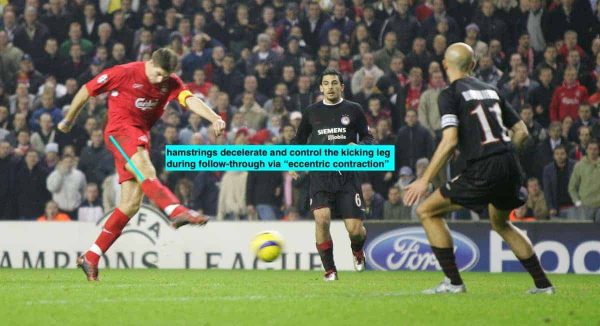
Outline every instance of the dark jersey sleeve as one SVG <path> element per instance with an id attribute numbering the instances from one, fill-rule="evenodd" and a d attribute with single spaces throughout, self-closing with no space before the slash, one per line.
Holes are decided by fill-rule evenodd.
<path id="1" fill-rule="evenodd" d="M 311 111 L 309 107 L 304 110 L 302 116 L 301 121 L 297 131 L 296 132 L 296 136 L 292 139 L 291 144 L 302 144 L 300 145 L 306 144 L 310 135 L 312 131 L 312 127 L 310 123 L 309 116 Z"/>
<path id="2" fill-rule="evenodd" d="M 438 107 L 440 112 L 441 122 L 441 128 L 444 129 L 448 127 L 459 127 L 459 114 L 458 110 L 459 106 L 459 102 L 452 92 L 451 88 L 445 88 L 440 94 L 438 98 Z"/>
<path id="3" fill-rule="evenodd" d="M 519 116 L 513 108 L 511 104 L 498 92 L 500 100 L 500 104 L 502 115 L 502 121 L 505 127 L 509 129 L 510 129 L 517 123 L 521 120 Z"/>
<path id="4" fill-rule="evenodd" d="M 356 126 L 357 128 L 357 132 L 359 136 L 359 144 L 374 144 L 374 138 L 369 131 L 368 124 L 365 113 L 360 105 L 357 105 L 357 122 Z"/>

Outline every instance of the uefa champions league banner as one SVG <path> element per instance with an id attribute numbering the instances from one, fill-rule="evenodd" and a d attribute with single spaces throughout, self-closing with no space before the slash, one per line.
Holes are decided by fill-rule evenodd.
<path id="1" fill-rule="evenodd" d="M 322 270 L 321 262 L 315 246 L 314 233 L 314 221 L 291 222 L 253 222 L 237 221 L 223 222 L 211 221 L 204 227 L 185 226 L 175 231 L 171 226 L 167 218 L 160 212 L 151 206 L 143 205 L 139 213 L 132 218 L 120 237 L 100 261 L 100 268 L 116 268 L 235 269 Z M 71 222 L 0 222 L 0 268 L 75 268 L 76 257 L 89 248 L 100 232 L 107 216 L 97 223 Z M 258 233 L 267 230 L 277 230 L 284 238 L 284 251 L 278 259 L 271 263 L 257 261 L 250 249 L 250 241 Z M 332 236 L 336 244 L 334 251 L 337 265 L 343 270 L 353 270 L 353 265 L 349 239 L 342 221 L 335 221 L 331 228 Z"/>
<path id="2" fill-rule="evenodd" d="M 554 273 L 600 274 L 600 224 L 584 223 L 525 223 L 517 224 L 530 238 L 545 270 Z M 433 253 L 430 248 L 425 232 L 419 224 L 399 223 L 369 223 L 367 227 L 369 235 L 366 245 L 367 268 L 377 270 L 441 270 Z M 454 241 L 454 249 L 457 265 L 461 271 L 512 272 L 524 270 L 518 260 L 496 232 L 492 231 L 489 222 L 461 222 L 449 224 Z"/>
<path id="3" fill-rule="evenodd" d="M 133 217 L 115 244 L 101 260 L 100 267 L 118 268 L 233 269 L 322 270 L 320 259 L 315 247 L 314 234 L 314 221 L 289 222 L 247 222 L 243 221 L 211 222 L 204 227 L 183 227 L 178 230 L 171 229 L 167 218 L 151 206 L 143 205 L 139 213 Z M 69 222 L 0 222 L 0 268 L 74 268 L 76 258 L 91 245 L 101 230 L 107 216 L 97 223 Z M 535 223 L 519 225 L 530 237 L 545 269 L 555 273 L 589 273 L 600 274 L 600 224 L 582 223 Z M 366 244 L 367 268 L 374 270 L 440 270 L 439 266 L 430 248 L 423 230 L 417 223 L 366 222 L 369 237 Z M 458 268 L 463 271 L 489 271 L 494 272 L 523 271 L 519 262 L 499 236 L 491 230 L 488 222 L 472 223 L 450 223 L 454 242 Z M 256 260 L 250 249 L 250 241 L 257 233 L 267 230 L 277 230 L 284 238 L 284 252 L 275 262 L 267 263 Z M 349 240 L 343 222 L 334 220 L 331 227 L 336 263 L 339 270 L 352 270 L 353 266 Z"/>

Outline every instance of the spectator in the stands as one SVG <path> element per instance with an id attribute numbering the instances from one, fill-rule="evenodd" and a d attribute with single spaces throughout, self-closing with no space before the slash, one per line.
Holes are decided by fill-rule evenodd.
<path id="1" fill-rule="evenodd" d="M 190 180 L 185 177 L 181 177 L 177 182 L 174 188 L 174 193 L 179 200 L 181 204 L 187 207 L 192 207 L 194 203 L 193 204 L 194 199 L 192 193 L 193 184 Z"/>
<path id="2" fill-rule="evenodd" d="M 418 116 L 420 125 L 430 131 L 431 134 L 434 139 L 441 139 L 440 115 L 438 105 L 438 97 L 442 89 L 446 86 L 442 72 L 438 71 L 431 74 L 430 79 L 429 87 L 426 91 L 422 93 L 419 101 Z"/>
<path id="3" fill-rule="evenodd" d="M 409 0 L 396 0 L 395 11 L 393 15 L 386 19 L 383 25 L 380 37 L 380 44 L 383 44 L 383 36 L 389 31 L 394 31 L 398 39 L 398 46 L 399 50 L 406 54 L 409 52 L 414 38 L 420 34 L 419 27 L 420 29 L 420 24 L 414 16 L 409 13 Z"/>
<path id="4" fill-rule="evenodd" d="M 211 62 L 212 53 L 212 49 L 206 47 L 207 43 L 210 41 L 210 37 L 206 34 L 198 34 L 192 37 L 192 46 L 190 51 L 191 52 L 184 56 L 181 62 L 182 68 L 184 75 L 182 76 L 184 80 L 188 81 L 192 79 L 194 71 L 198 69 L 203 69 L 205 65 Z"/>
<path id="5" fill-rule="evenodd" d="M 402 199 L 402 195 L 401 191 L 398 187 L 394 186 L 389 189 L 388 194 L 388 199 L 384 202 L 383 213 L 383 220 L 410 220 L 411 212 L 411 208 L 403 204 Z"/>
<path id="6" fill-rule="evenodd" d="M 243 89 L 243 82 L 244 78 L 242 74 L 235 68 L 235 60 L 232 54 L 226 54 L 223 60 L 222 69 L 217 70 L 214 77 L 213 82 L 214 84 L 218 85 L 220 89 L 228 94 L 230 99 L 235 99 L 238 95 Z"/>
<path id="7" fill-rule="evenodd" d="M 578 129 L 578 138 L 576 142 L 574 142 L 574 152 L 573 156 L 576 161 L 579 161 L 584 158 L 587 154 L 587 147 L 590 141 L 592 141 L 592 129 L 587 126 L 583 126 Z"/>
<path id="8" fill-rule="evenodd" d="M 521 164 L 527 176 L 533 176 L 540 175 L 535 171 L 536 167 L 542 165 L 536 165 L 535 162 L 536 150 L 541 142 L 545 141 L 548 136 L 546 130 L 539 123 L 534 120 L 533 108 L 528 104 L 522 107 L 520 114 L 521 119 L 525 124 L 528 130 L 530 136 L 525 140 L 519 153 Z"/>
<path id="9" fill-rule="evenodd" d="M 246 197 L 247 211 L 249 218 L 264 220 L 275 220 L 279 219 L 282 193 L 283 180 L 282 173 L 277 171 L 268 171 L 256 172 L 250 171 L 248 175 L 246 183 Z"/>
<path id="10" fill-rule="evenodd" d="M 54 200 L 50 200 L 45 204 L 44 214 L 37 218 L 37 222 L 67 222 L 73 220 L 67 214 L 60 212 L 57 204 Z"/>
<path id="11" fill-rule="evenodd" d="M 14 87 L 14 83 L 17 71 L 19 70 L 19 64 L 23 55 L 23 51 L 20 49 L 12 45 L 9 40 L 8 34 L 6 31 L 0 30 L 0 80 L 1 78 L 11 91 Z"/>
<path id="12" fill-rule="evenodd" d="M 19 64 L 19 69 L 16 74 L 16 84 L 23 83 L 28 85 L 29 93 L 35 94 L 42 83 L 43 83 L 44 79 L 43 75 L 38 71 L 34 68 L 32 56 L 28 54 L 23 55 Z"/>
<path id="13" fill-rule="evenodd" d="M 580 105 L 581 104 L 586 102 L 588 97 L 587 89 L 578 82 L 577 77 L 577 70 L 573 67 L 566 67 L 564 74 L 564 78 L 563 85 L 556 88 L 553 94 L 550 106 L 550 117 L 551 121 L 562 121 L 567 116 L 568 116 L 575 120 L 577 117 L 577 111 Z"/>
<path id="14" fill-rule="evenodd" d="M 246 122 L 248 127 L 255 130 L 259 130 L 265 127 L 267 119 L 267 114 L 265 110 L 259 105 L 255 99 L 255 95 L 250 92 L 243 92 L 243 98 L 242 105 L 238 108 L 238 112 L 242 113 L 243 117 Z"/>
<path id="15" fill-rule="evenodd" d="M 99 184 L 109 175 L 114 171 L 114 166 L 112 163 L 113 159 L 109 151 L 106 149 L 103 138 L 103 131 L 100 129 L 94 129 L 91 133 L 89 145 L 82 149 L 79 161 L 78 168 L 83 172 L 86 177 L 86 181 L 92 183 Z"/>
<path id="16" fill-rule="evenodd" d="M 45 14 L 41 16 L 41 21 L 48 29 L 50 37 L 54 38 L 60 42 L 61 42 L 66 38 L 68 29 L 69 23 L 73 18 L 72 13 L 67 10 L 65 1 L 57 0 L 48 0 L 48 9 Z"/>
<path id="17" fill-rule="evenodd" d="M 118 43 L 122 44 L 127 52 L 131 51 L 133 49 L 134 35 L 134 31 L 130 27 L 126 25 L 125 20 L 125 13 L 121 10 L 117 10 L 112 15 L 112 28 L 113 26 L 112 36 L 116 44 Z"/>
<path id="18" fill-rule="evenodd" d="M 430 132 L 418 124 L 417 112 L 411 110 L 407 111 L 405 121 L 406 125 L 397 132 L 395 157 L 396 170 L 403 166 L 407 166 L 414 170 L 415 166 L 417 160 L 423 157 L 430 158 L 433 152 L 433 138 Z"/>
<path id="19" fill-rule="evenodd" d="M 504 73 L 494 65 L 494 61 L 492 60 L 491 56 L 486 54 L 481 57 L 479 61 L 479 66 L 476 71 L 475 77 L 480 80 L 484 82 L 493 86 L 497 86 L 497 85 L 501 78 Z"/>
<path id="20" fill-rule="evenodd" d="M 258 82 L 256 76 L 252 75 L 247 75 L 243 80 L 243 91 L 239 93 L 234 95 L 235 97 L 233 104 L 236 106 L 241 106 L 243 99 L 245 93 L 250 93 L 254 95 L 255 100 L 259 105 L 263 105 L 268 99 L 268 97 L 258 91 Z"/>
<path id="21" fill-rule="evenodd" d="M 4 140 L 0 140 L 0 220 L 11 219 L 15 218 L 14 211 L 15 204 L 13 199 L 15 194 L 15 188 L 14 190 L 12 181 L 14 177 L 16 163 L 12 151 L 13 149 L 9 142 Z"/>
<path id="22" fill-rule="evenodd" d="M 520 64 L 516 69 L 516 73 L 513 79 L 504 84 L 502 91 L 506 101 L 508 101 L 517 112 L 526 104 L 532 90 L 540 85 L 536 82 L 528 77 L 528 67 L 524 64 Z"/>
<path id="23" fill-rule="evenodd" d="M 482 41 L 488 43 L 493 39 L 498 39 L 506 48 L 511 43 L 508 29 L 506 24 L 494 14 L 495 9 L 493 0 L 484 0 L 480 2 L 480 11 L 475 14 L 472 21 L 480 28 L 480 37 Z"/>
<path id="24" fill-rule="evenodd" d="M 569 134 L 568 140 L 574 142 L 578 141 L 578 132 L 581 127 L 584 126 L 590 127 L 594 125 L 599 120 L 592 116 L 592 113 L 590 105 L 586 103 L 582 103 L 579 107 L 578 112 L 578 119 L 574 121 L 574 122 L 570 129 Z"/>
<path id="25" fill-rule="evenodd" d="M 399 55 L 403 56 L 404 55 L 401 51 L 397 49 L 397 37 L 394 31 L 390 31 L 384 36 L 384 40 L 383 47 L 379 50 L 374 52 L 374 63 L 381 69 L 385 71 L 389 71 L 391 60 L 394 56 Z"/>
<path id="26" fill-rule="evenodd" d="M 337 2 L 333 7 L 333 15 L 328 19 L 324 22 L 319 34 L 319 40 L 321 44 L 325 44 L 327 41 L 327 37 L 330 30 L 334 28 L 340 30 L 343 34 L 348 36 L 351 35 L 355 27 L 355 23 L 347 16 L 346 5 L 342 2 Z"/>
<path id="27" fill-rule="evenodd" d="M 213 217 L 217 216 L 217 207 L 219 196 L 219 188 L 217 184 L 220 180 L 220 173 L 208 171 L 200 171 L 193 179 L 193 186 L 192 195 L 193 203 L 192 207 L 206 216 Z"/>
<path id="28" fill-rule="evenodd" d="M 35 65 L 40 72 L 47 75 L 59 76 L 61 73 L 60 68 L 62 61 L 58 55 L 58 44 L 57 39 L 53 38 L 48 38 L 45 43 L 44 50 L 40 57 L 36 60 Z"/>
<path id="29" fill-rule="evenodd" d="M 424 38 L 418 37 L 414 39 L 412 49 L 407 55 L 404 61 L 407 70 L 410 70 L 415 67 L 419 67 L 423 72 L 427 72 L 429 65 L 432 60 L 431 56 L 427 50 L 426 46 L 426 42 Z M 427 73 L 424 77 L 428 78 Z"/>
<path id="30" fill-rule="evenodd" d="M 571 153 L 572 149 L 571 145 L 566 138 L 562 137 L 561 132 L 561 122 L 552 122 L 548 129 L 548 138 L 538 143 L 536 150 L 535 158 L 535 171 L 539 171 L 538 180 L 545 166 L 551 162 L 555 156 L 554 151 L 557 147 L 562 145 L 568 155 Z"/>
<path id="31" fill-rule="evenodd" d="M 566 149 L 563 145 L 559 145 L 553 149 L 553 162 L 545 166 L 543 172 L 543 182 L 544 194 L 549 211 L 550 218 L 572 219 L 576 218 L 577 213 L 570 196 L 568 190 L 570 179 L 573 172 L 575 161 L 568 158 Z"/>
<path id="32" fill-rule="evenodd" d="M 518 22 L 520 29 L 525 31 L 530 35 L 531 46 L 533 50 L 539 53 L 543 52 L 546 47 L 546 41 L 543 27 L 547 18 L 547 10 L 541 0 L 530 0 L 528 11 L 523 12 Z"/>
<path id="33" fill-rule="evenodd" d="M 569 193 L 574 204 L 577 207 L 578 219 L 583 220 L 590 220 L 600 222 L 600 161 L 599 156 L 600 152 L 599 143 L 595 140 L 588 142 L 587 149 L 587 155 L 579 162 L 575 164 L 568 186 Z"/>
<path id="34" fill-rule="evenodd" d="M 27 152 L 23 161 L 17 166 L 14 179 L 13 189 L 17 208 L 16 215 L 20 220 L 32 220 L 44 212 L 44 205 L 50 196 L 46 188 L 46 180 L 48 174 L 40 162 L 39 155 L 35 150 L 32 149 Z"/>
<path id="35" fill-rule="evenodd" d="M 549 110 L 553 92 L 554 92 L 554 86 L 552 85 L 553 71 L 551 67 L 543 67 L 538 70 L 538 75 L 539 85 L 530 91 L 528 101 L 534 109 L 534 119 L 546 129 L 550 123 L 550 115 Z"/>
<path id="36" fill-rule="evenodd" d="M 529 209 L 533 212 L 533 216 L 538 220 L 544 220 L 548 219 L 548 215 L 549 213 L 544 194 L 540 187 L 539 180 L 534 177 L 527 179 L 527 189 L 528 195 L 527 199 L 526 206 Z"/>
<path id="37" fill-rule="evenodd" d="M 77 209 L 83 200 L 86 182 L 85 174 L 75 167 L 77 163 L 75 157 L 70 155 L 64 155 L 56 168 L 48 177 L 46 182 L 47 188 L 52 194 L 53 200 L 57 202 L 60 210 L 75 219 Z"/>
<path id="38" fill-rule="evenodd" d="M 118 65 L 127 63 L 128 60 L 126 56 L 127 56 L 126 48 L 124 44 L 120 43 L 115 43 L 113 46 L 111 53 L 111 56 L 106 65 L 106 68 Z"/>
<path id="39" fill-rule="evenodd" d="M 23 21 L 14 31 L 13 45 L 17 47 L 26 53 L 36 57 L 43 53 L 43 49 L 45 41 L 49 36 L 49 32 L 46 26 L 39 22 L 38 17 L 38 11 L 35 7 L 29 6 L 24 10 Z"/>
<path id="40" fill-rule="evenodd" d="M 361 185 L 364 202 L 365 211 L 365 219 L 369 220 L 373 220 L 382 219 L 383 217 L 384 198 L 379 194 L 374 191 L 372 185 L 369 183 L 364 183 Z M 360 200 L 359 197 L 357 200 L 357 205 Z"/>
<path id="41" fill-rule="evenodd" d="M 93 51 L 94 45 L 91 41 L 83 37 L 81 24 L 78 22 L 71 22 L 69 27 L 68 39 L 63 42 L 60 46 L 59 51 L 59 57 L 66 59 L 68 58 L 73 44 L 79 44 L 83 55 L 89 55 Z"/>
<path id="42" fill-rule="evenodd" d="M 484 42 L 479 39 L 479 35 L 480 31 L 479 27 L 473 23 L 465 27 L 465 32 L 466 36 L 465 37 L 464 42 L 473 48 L 476 60 L 487 54 L 488 50 L 488 45 Z"/>
<path id="43" fill-rule="evenodd" d="M 31 142 L 32 148 L 36 150 L 40 155 L 43 155 L 47 144 L 49 143 L 53 143 L 57 131 L 53 129 L 54 125 L 52 120 L 52 116 L 48 113 L 44 113 L 39 116 L 39 130 L 35 132 L 31 135 Z"/>
<path id="44" fill-rule="evenodd" d="M 354 73 L 352 79 L 351 84 L 351 88 L 352 94 L 358 94 L 362 90 L 363 80 L 367 74 L 372 76 L 375 84 L 377 83 L 378 79 L 382 77 L 384 74 L 383 70 L 378 67 L 374 64 L 374 58 L 373 53 L 365 53 L 362 57 L 362 67 Z"/>
<path id="45" fill-rule="evenodd" d="M 103 217 L 104 211 L 101 202 L 100 195 L 98 187 L 96 183 L 87 183 L 85 191 L 85 198 L 79 207 L 77 211 L 77 221 L 96 223 Z"/>

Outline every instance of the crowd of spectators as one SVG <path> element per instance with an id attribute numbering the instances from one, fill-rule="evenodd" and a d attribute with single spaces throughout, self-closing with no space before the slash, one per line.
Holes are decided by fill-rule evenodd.
<path id="1" fill-rule="evenodd" d="M 306 172 L 294 181 L 288 173 L 258 172 L 224 172 L 172 173 L 164 170 L 164 144 L 289 144 L 302 117 L 302 109 L 320 99 L 318 73 L 331 66 L 344 75 L 344 98 L 361 103 L 377 143 L 396 145 L 396 171 L 362 173 L 366 219 L 417 219 L 413 208 L 402 205 L 403 188 L 425 170 L 441 134 L 437 95 L 447 84 L 441 62 L 447 45 L 461 41 L 473 46 L 478 62 L 474 76 L 495 86 L 525 122 L 531 134 L 519 156 L 527 176 L 528 202 L 510 216 L 516 220 L 574 219 L 600 221 L 600 162 L 598 158 L 600 85 L 600 0 L 382 0 L 378 1 L 358 0 L 287 1 L 279 0 L 0 0 L 0 219 L 96 221 L 118 203 L 119 189 L 112 157 L 103 144 L 102 130 L 107 112 L 105 96 L 89 99 L 70 134 L 62 134 L 55 129 L 78 88 L 108 67 L 149 58 L 153 50 L 168 46 L 180 56 L 179 77 L 227 122 L 227 133 L 216 138 L 207 122 L 172 103 L 152 132 L 152 158 L 160 177 L 185 204 L 217 219 L 295 220 L 308 217 L 308 180 Z M 464 164 L 458 151 L 434 187 L 459 173 Z M 464 210 L 451 216 L 455 219 L 486 218 Z"/>

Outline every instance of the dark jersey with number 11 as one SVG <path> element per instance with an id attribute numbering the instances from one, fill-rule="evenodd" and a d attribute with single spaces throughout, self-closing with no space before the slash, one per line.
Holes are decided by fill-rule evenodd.
<path id="1" fill-rule="evenodd" d="M 440 93 L 438 100 L 442 128 L 453 127 L 458 127 L 459 139 L 459 150 L 468 162 L 476 161 L 489 156 L 513 150 L 508 130 L 521 120 L 509 104 L 500 96 L 497 89 L 472 77 L 467 77 L 455 81 Z"/>

